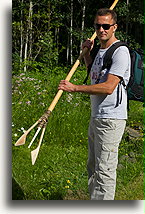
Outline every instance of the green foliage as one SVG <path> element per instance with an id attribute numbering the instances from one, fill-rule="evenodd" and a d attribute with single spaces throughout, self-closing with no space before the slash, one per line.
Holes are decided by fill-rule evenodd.
<path id="1" fill-rule="evenodd" d="M 45 35 L 44 36 L 40 38 L 39 44 L 42 48 L 43 52 L 42 51 L 39 57 L 39 59 L 47 68 L 48 66 L 51 70 L 58 61 L 58 55 L 57 48 L 55 46 L 54 39 L 52 35 L 52 32 L 48 31 L 50 32 L 45 33 Z"/>
<path id="2" fill-rule="evenodd" d="M 119 2 L 116 8 L 115 9 L 116 12 L 119 17 L 124 17 L 125 16 L 126 17 L 129 13 L 129 9 L 126 2 Z"/>
<path id="3" fill-rule="evenodd" d="M 17 52 L 15 53 L 13 53 L 12 56 L 12 74 L 18 75 L 16 74 L 20 73 L 20 57 Z"/>
<path id="4" fill-rule="evenodd" d="M 131 48 L 136 49 L 141 48 L 141 45 L 134 40 L 136 39 L 134 39 L 125 33 L 125 32 L 118 31 L 116 32 L 116 36 L 119 40 L 123 41 L 127 41 L 127 42 Z"/>

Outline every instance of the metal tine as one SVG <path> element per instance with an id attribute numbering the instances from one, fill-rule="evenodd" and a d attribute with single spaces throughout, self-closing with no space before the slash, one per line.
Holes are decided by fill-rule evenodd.
<path id="1" fill-rule="evenodd" d="M 38 127 L 37 131 L 34 136 L 29 145 L 28 148 L 30 148 L 37 136 L 41 129 L 42 128 Z"/>
<path id="2" fill-rule="evenodd" d="M 38 155 L 40 148 L 43 138 L 46 127 L 46 125 L 42 130 L 42 131 L 38 145 L 36 149 L 32 151 L 31 152 L 32 165 L 34 165 Z"/>

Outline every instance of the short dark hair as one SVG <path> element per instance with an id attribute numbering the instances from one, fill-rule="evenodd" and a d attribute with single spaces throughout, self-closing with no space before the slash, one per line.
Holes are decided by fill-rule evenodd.
<path id="1" fill-rule="evenodd" d="M 113 20 L 114 20 L 115 23 L 117 23 L 117 15 L 115 11 L 113 10 L 111 10 L 107 8 L 102 8 L 98 10 L 96 14 L 95 19 L 98 15 L 99 16 L 111 15 Z"/>

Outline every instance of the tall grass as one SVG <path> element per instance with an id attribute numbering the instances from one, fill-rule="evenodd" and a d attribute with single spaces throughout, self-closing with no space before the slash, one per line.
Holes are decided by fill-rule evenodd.
<path id="1" fill-rule="evenodd" d="M 44 73 L 35 73 L 31 71 L 31 73 L 20 73 L 18 76 L 14 75 L 12 80 L 13 86 L 12 90 L 13 94 L 12 105 L 12 154 L 13 199 L 34 200 L 85 200 L 89 199 L 87 184 L 87 172 L 86 168 L 87 156 L 87 133 L 90 115 L 90 100 L 88 95 L 82 94 L 73 94 L 64 92 L 49 120 L 40 151 L 36 162 L 34 166 L 31 165 L 30 151 L 37 147 L 37 139 L 33 144 L 32 148 L 28 150 L 28 146 L 36 130 L 32 130 L 28 136 L 26 142 L 26 144 L 20 147 L 15 147 L 14 145 L 17 140 L 23 133 L 27 129 L 40 117 L 49 106 L 55 96 L 59 82 L 66 77 L 67 69 L 65 68 L 55 68 L 53 71 Z M 119 148 L 119 164 L 117 186 L 117 193 L 140 175 L 143 171 L 143 137 L 135 138 L 131 138 L 126 132 Z M 128 125 L 142 134 L 143 132 L 143 108 L 141 103 L 131 102 L 130 107 Z M 72 82 L 78 84 L 82 84 L 85 74 L 85 69 L 81 66 L 72 78 Z M 119 200 L 121 199 L 116 193 L 116 199 Z M 137 199 L 135 194 L 132 198 Z"/>

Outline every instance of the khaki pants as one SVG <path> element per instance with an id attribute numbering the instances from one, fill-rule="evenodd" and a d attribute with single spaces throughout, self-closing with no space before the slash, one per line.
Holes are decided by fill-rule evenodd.
<path id="1" fill-rule="evenodd" d="M 91 118 L 89 128 L 88 142 L 89 140 L 88 149 L 88 162 L 87 166 L 89 179 L 88 180 L 88 184 L 90 196 L 91 200 L 114 200 L 116 184 L 116 172 L 118 161 L 118 150 L 119 144 L 123 135 L 126 123 L 126 120 L 108 119 L 103 119 Z"/>

